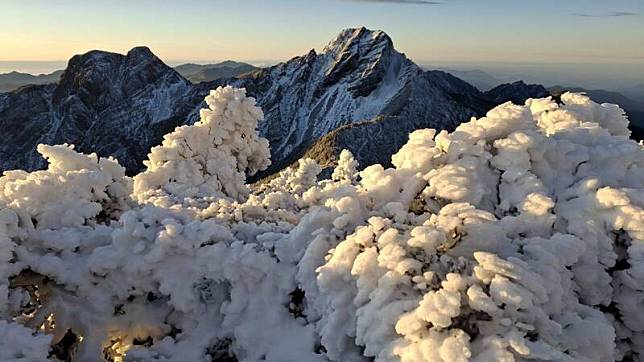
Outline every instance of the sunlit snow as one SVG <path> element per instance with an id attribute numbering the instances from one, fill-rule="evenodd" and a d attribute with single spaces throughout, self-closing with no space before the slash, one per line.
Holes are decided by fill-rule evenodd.
<path id="1" fill-rule="evenodd" d="M 130 179 L 115 159 L 77 153 L 71 145 L 38 146 L 50 167 L 39 172 L 9 171 L 0 180 L 0 360 L 35 361 L 72 356 L 75 361 L 214 361 L 511 361 L 518 360 L 589 361 L 638 360 L 644 352 L 644 146 L 628 139 L 627 120 L 619 106 L 594 103 L 584 95 L 566 93 L 559 104 L 551 99 L 529 99 L 525 105 L 502 104 L 482 118 L 463 123 L 452 132 L 418 129 L 392 158 L 394 169 L 375 165 L 361 169 L 348 151 L 343 151 L 331 180 L 317 180 L 321 168 L 308 158 L 253 189 L 244 183 L 246 176 L 269 166 L 268 142 L 255 133 L 263 114 L 244 90 L 227 87 L 212 91 L 198 123 L 179 127 L 150 152 L 145 171 Z"/>

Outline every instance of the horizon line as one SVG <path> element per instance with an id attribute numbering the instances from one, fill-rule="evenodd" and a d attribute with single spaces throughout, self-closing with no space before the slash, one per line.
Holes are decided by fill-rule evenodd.
<path id="1" fill-rule="evenodd" d="M 634 63 L 632 64 L 644 63 L 644 58 L 639 57 L 613 58 L 597 57 L 590 60 L 588 58 L 576 60 L 531 60 L 523 59 L 519 60 L 465 59 L 418 59 L 407 57 L 411 60 L 417 63 L 444 62 L 467 63 L 491 63 L 514 64 L 615 64 Z M 281 59 L 236 59 L 232 58 L 210 59 L 167 59 L 157 56 L 165 63 L 187 64 L 191 63 L 200 65 L 225 62 L 230 61 L 251 63 L 267 63 L 276 64 L 288 61 L 298 56 Z M 0 59 L 0 63 L 68 63 L 70 59 L 44 60 L 14 59 L 8 60 Z"/>

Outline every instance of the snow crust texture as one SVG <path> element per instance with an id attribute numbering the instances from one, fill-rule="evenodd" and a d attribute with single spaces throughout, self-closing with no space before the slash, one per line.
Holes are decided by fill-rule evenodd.
<path id="1" fill-rule="evenodd" d="M 528 100 L 523 106 L 506 103 L 448 132 L 425 129 L 410 133 L 408 142 L 392 157 L 393 169 L 372 164 L 360 172 L 351 152 L 343 151 L 330 180 L 317 181 L 321 167 L 308 158 L 260 186 L 245 186 L 244 177 L 269 165 L 268 142 L 255 132 L 263 113 L 242 90 L 228 87 L 212 91 L 196 125 L 179 127 L 150 152 L 145 171 L 130 179 L 115 159 L 77 153 L 68 145 L 38 147 L 50 166 L 39 172 L 9 171 L 0 178 L 0 359 L 10 361 L 70 360 L 75 361 L 343 361 L 591 361 L 640 360 L 644 355 L 644 148 L 628 138 L 627 120 L 619 106 L 595 103 L 582 94 L 563 94 L 560 105 L 549 98 Z"/>

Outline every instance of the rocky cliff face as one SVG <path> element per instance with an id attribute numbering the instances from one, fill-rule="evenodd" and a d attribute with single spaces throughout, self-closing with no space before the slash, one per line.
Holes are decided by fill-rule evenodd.
<path id="1" fill-rule="evenodd" d="M 421 128 L 451 129 L 475 115 L 481 115 L 498 102 L 467 83 L 447 73 L 436 71 L 424 71 L 394 48 L 392 41 L 384 32 L 360 28 L 344 30 L 319 53 L 313 51 L 275 66 L 258 70 L 240 78 L 222 79 L 193 85 L 143 47 L 133 49 L 125 55 L 96 51 L 73 57 L 57 85 L 30 86 L 10 93 L 0 94 L 0 121 L 6 136 L 0 139 L 0 168 L 4 170 L 16 168 L 31 169 L 41 168 L 45 164 L 34 151 L 38 143 L 54 144 L 73 143 L 82 151 L 114 156 L 133 173 L 140 169 L 150 147 L 160 143 L 163 135 L 178 125 L 196 122 L 205 94 L 223 83 L 245 88 L 250 95 L 255 97 L 265 113 L 265 121 L 260 124 L 260 133 L 271 142 L 273 166 L 261 176 L 274 172 L 297 159 L 318 140 L 335 130 L 344 137 L 338 147 L 347 147 L 358 153 L 363 166 L 373 162 L 388 163 L 391 152 L 402 144 L 411 130 Z"/>
<path id="2" fill-rule="evenodd" d="M 193 91 L 189 83 L 155 56 L 145 47 L 133 49 L 126 55 L 95 51 L 73 57 L 57 85 L 31 86 L 4 95 L 0 103 L 0 121 L 6 133 L 11 135 L 0 140 L 0 152 L 6 156 L 0 159 L 2 169 L 20 168 L 35 169 L 45 164 L 35 153 L 35 146 L 39 143 L 53 144 L 72 143 L 81 151 L 114 156 L 131 171 L 141 167 L 140 161 L 146 156 L 150 146 L 158 142 L 162 134 L 182 122 L 196 102 L 188 97 Z"/>

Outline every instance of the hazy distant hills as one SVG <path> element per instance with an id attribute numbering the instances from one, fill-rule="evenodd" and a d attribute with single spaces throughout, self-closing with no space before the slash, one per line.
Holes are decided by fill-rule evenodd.
<path id="1" fill-rule="evenodd" d="M 223 78 L 232 78 L 259 69 L 256 67 L 246 63 L 232 61 L 228 60 L 220 63 L 203 65 L 190 63 L 184 64 L 174 67 L 175 70 L 185 78 L 195 84 L 201 82 L 212 81 Z"/>
<path id="2" fill-rule="evenodd" d="M 640 84 L 635 86 L 619 89 L 619 93 L 620 93 L 630 98 L 640 101 L 644 102 L 644 84 Z"/>
<path id="3" fill-rule="evenodd" d="M 256 67 L 246 63 L 231 61 L 226 61 L 214 64 L 197 64 L 189 63 L 180 65 L 173 68 L 181 75 L 192 83 L 197 83 L 225 78 L 232 78 L 259 69 Z M 0 92 L 8 92 L 19 88 L 26 85 L 35 85 L 57 83 L 65 70 L 57 70 L 51 73 L 45 74 L 35 75 L 13 71 L 9 73 L 0 74 Z"/>
<path id="4" fill-rule="evenodd" d="M 635 101 L 640 103 L 644 103 L 644 84 L 641 84 L 633 86 L 625 87 L 608 90 L 591 88 L 585 88 L 577 86 L 569 86 L 563 87 L 558 85 L 551 86 L 547 88 L 556 90 L 560 88 L 565 88 L 569 90 L 585 91 L 594 98 L 595 94 L 605 100 L 602 102 L 611 102 L 606 99 L 621 99 L 627 102 Z M 440 68 L 466 81 L 475 86 L 482 91 L 487 91 L 501 84 L 510 84 L 509 76 L 502 77 L 493 75 L 485 71 L 477 69 L 469 69 L 465 70 L 461 69 Z M 522 77 L 513 77 L 513 79 L 522 79 Z"/>
<path id="5" fill-rule="evenodd" d="M 58 70 L 48 74 L 35 75 L 13 71 L 9 73 L 0 74 L 0 92 L 7 92 L 26 85 L 54 83 L 58 82 L 64 70 Z"/>
<path id="6" fill-rule="evenodd" d="M 482 91 L 487 91 L 503 83 L 503 82 L 496 78 L 490 74 L 484 71 L 475 69 L 473 70 L 462 70 L 450 69 L 448 68 L 443 70 L 460 78 L 468 82 L 473 85 L 477 88 Z"/>
<path id="7" fill-rule="evenodd" d="M 539 84 L 527 84 L 522 81 L 516 81 L 516 82 L 499 85 L 485 93 L 489 99 L 498 104 L 510 101 L 516 104 L 522 104 L 528 98 L 542 98 L 550 95 L 549 91 L 543 86 Z"/>

